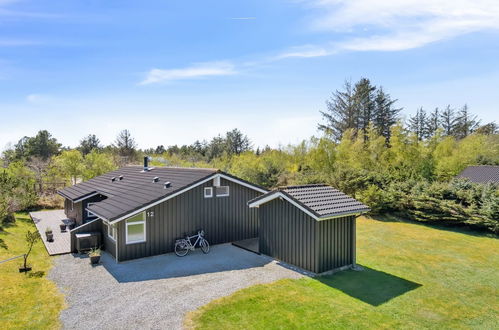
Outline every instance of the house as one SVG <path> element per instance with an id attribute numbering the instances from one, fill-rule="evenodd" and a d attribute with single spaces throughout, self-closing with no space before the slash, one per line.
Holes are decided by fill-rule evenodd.
<path id="1" fill-rule="evenodd" d="M 479 165 L 477 166 L 469 166 L 456 176 L 456 178 L 464 178 L 474 183 L 480 183 L 485 184 L 489 183 L 494 184 L 499 184 L 499 166 L 485 165 Z"/>
<path id="2" fill-rule="evenodd" d="M 356 216 L 369 211 L 368 207 L 356 200 L 329 186 L 321 184 L 283 187 L 264 194 L 248 202 L 249 208 L 258 208 L 260 225 L 259 236 L 259 251 L 264 254 L 311 271 L 317 273 L 321 273 L 350 266 L 355 266 L 356 260 Z"/>
<path id="3" fill-rule="evenodd" d="M 215 169 L 164 167 L 150 168 L 146 157 L 143 166 L 128 166 L 61 190 L 59 194 L 65 198 L 65 214 L 75 222 L 77 227 L 71 230 L 71 251 L 77 251 L 78 237 L 96 234 L 101 237 L 99 245 L 119 262 L 144 257 L 172 252 L 176 239 L 203 229 L 210 244 L 216 244 L 257 239 L 260 252 L 311 271 L 318 272 L 355 264 L 355 216 L 369 210 L 366 206 L 331 187 L 323 185 L 315 185 L 288 187 L 270 191 L 251 183 Z"/>
<path id="4" fill-rule="evenodd" d="M 162 167 L 149 167 L 146 158 L 143 166 L 130 166 L 116 170 L 61 190 L 58 193 L 65 198 L 65 215 L 76 222 L 77 227 L 71 231 L 71 250 L 76 251 L 76 234 L 92 232 L 100 232 L 102 237 L 102 247 L 118 261 L 122 261 L 172 252 L 176 239 L 192 233 L 199 229 L 203 228 L 211 245 L 258 237 L 258 218 L 257 211 L 247 207 L 246 202 L 268 191 L 263 188 L 214 169 Z"/>

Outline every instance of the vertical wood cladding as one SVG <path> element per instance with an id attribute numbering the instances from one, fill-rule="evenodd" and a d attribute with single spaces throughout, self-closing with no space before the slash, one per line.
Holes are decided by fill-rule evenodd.
<path id="1" fill-rule="evenodd" d="M 248 201 L 262 194 L 261 193 L 228 180 L 221 179 L 221 186 L 229 186 L 229 197 L 218 197 L 204 198 L 204 188 L 213 186 L 212 180 L 205 183 L 171 199 L 150 208 L 146 210 L 146 242 L 126 245 L 126 219 L 118 223 L 118 260 L 121 261 L 171 252 L 173 251 L 175 240 L 189 235 L 196 234 L 198 229 L 203 229 L 210 244 L 217 244 L 257 237 L 259 232 L 258 210 L 246 206 Z"/>
<path id="2" fill-rule="evenodd" d="M 354 256 L 353 233 L 355 217 L 351 216 L 317 221 L 288 202 L 280 199 L 275 199 L 259 207 L 260 223 L 260 229 L 259 244 L 260 252 L 275 258 L 313 272 L 320 273 L 343 266 L 352 264 Z"/>

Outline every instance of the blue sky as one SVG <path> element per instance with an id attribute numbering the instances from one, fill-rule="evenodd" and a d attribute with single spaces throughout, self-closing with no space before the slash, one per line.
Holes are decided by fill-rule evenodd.
<path id="1" fill-rule="evenodd" d="M 355 0 L 177 1 L 58 1 L 0 0 L 0 150 L 25 135 L 34 135 L 39 129 L 47 129 L 65 145 L 74 146 L 87 134 L 96 134 L 104 144 L 112 143 L 117 133 L 124 128 L 130 129 L 140 147 L 191 143 L 197 139 L 207 139 L 236 127 L 247 133 L 256 146 L 296 143 L 315 134 L 325 99 L 347 79 L 369 78 L 396 98 L 404 116 L 414 113 L 417 107 L 422 106 L 429 110 L 449 104 L 459 107 L 466 103 L 484 122 L 499 121 L 499 2 L 490 0 L 418 0 L 394 1 Z"/>

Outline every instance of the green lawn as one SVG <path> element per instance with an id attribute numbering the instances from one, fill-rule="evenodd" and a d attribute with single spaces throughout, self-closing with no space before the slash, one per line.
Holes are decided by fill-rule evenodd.
<path id="1" fill-rule="evenodd" d="M 0 264 L 0 324 L 2 329 L 54 329 L 60 327 L 59 318 L 59 312 L 64 306 L 64 299 L 53 282 L 45 278 L 52 265 L 52 261 L 48 255 L 42 241 L 37 241 L 27 262 L 33 267 L 31 274 L 39 276 L 27 276 L 18 272 L 18 267 L 22 262 L 22 258 Z M 28 229 L 32 231 L 36 229 L 28 214 L 20 213 L 16 215 L 16 222 L 0 231 L 0 261 L 26 252 L 25 234 Z"/>
<path id="2" fill-rule="evenodd" d="M 434 328 L 459 329 L 464 328 L 495 329 L 499 328 L 499 242 L 496 237 L 471 232 L 440 229 L 413 223 L 394 221 L 382 221 L 359 218 L 357 228 L 358 263 L 365 268 L 362 272 L 348 271 L 314 279 L 282 280 L 266 285 L 259 285 L 241 290 L 230 296 L 212 302 L 187 316 L 186 326 L 203 329 L 241 329 L 254 328 L 261 329 L 314 328 Z"/>

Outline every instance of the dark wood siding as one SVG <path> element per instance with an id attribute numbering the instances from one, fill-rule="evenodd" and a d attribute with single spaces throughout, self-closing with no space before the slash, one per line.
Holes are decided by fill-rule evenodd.
<path id="1" fill-rule="evenodd" d="M 317 221 L 293 205 L 285 200 L 275 199 L 259 207 L 260 225 L 259 247 L 261 253 L 316 273 L 320 273 L 344 266 L 353 264 L 355 249 L 353 244 L 354 236 L 354 224 L 355 218 L 354 216 Z"/>
<path id="2" fill-rule="evenodd" d="M 355 239 L 354 230 L 355 216 L 347 216 L 349 217 L 336 218 L 328 220 L 317 221 L 319 237 L 318 251 L 319 255 L 318 273 L 341 267 L 346 265 L 350 265 L 354 263 L 355 251 L 353 239 Z"/>
<path id="3" fill-rule="evenodd" d="M 78 209 L 77 203 L 73 205 L 72 201 L 68 199 L 65 199 L 64 202 L 64 206 L 65 214 L 68 218 L 76 221 L 77 217 L 77 207 Z"/>
<path id="4" fill-rule="evenodd" d="M 182 194 L 146 210 L 146 242 L 127 245 L 125 237 L 126 233 L 126 219 L 118 223 L 118 261 L 121 261 L 171 252 L 173 251 L 175 239 L 183 237 L 187 234 L 192 235 L 199 229 L 203 229 L 210 244 L 217 244 L 257 237 L 259 226 L 257 209 L 252 209 L 247 206 L 248 201 L 260 195 L 261 193 L 228 180 L 221 179 L 221 186 L 229 185 L 229 197 L 220 197 L 204 198 L 204 187 L 213 187 L 213 181 L 211 180 Z M 151 211 L 155 216 L 150 216 Z"/>
<path id="5" fill-rule="evenodd" d="M 260 219 L 260 227 L 259 246 L 260 252 L 269 256 L 311 271 L 316 272 L 317 268 L 318 255 L 316 251 L 316 221 L 306 214 L 286 201 L 275 199 L 259 207 Z"/>
<path id="6" fill-rule="evenodd" d="M 108 236 L 108 226 L 104 224 L 102 226 L 102 233 L 103 249 L 109 253 L 114 257 L 116 258 L 116 243 L 113 239 Z"/>

